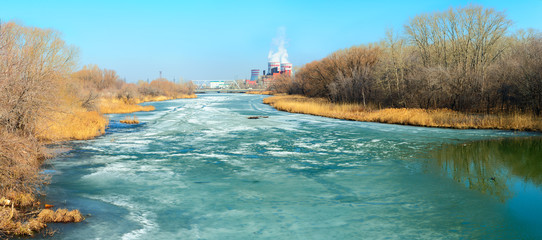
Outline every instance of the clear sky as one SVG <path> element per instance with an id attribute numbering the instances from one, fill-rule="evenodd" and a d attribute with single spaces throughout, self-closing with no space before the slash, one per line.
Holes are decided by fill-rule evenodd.
<path id="1" fill-rule="evenodd" d="M 62 33 L 65 40 L 79 48 L 79 65 L 96 64 L 102 68 L 113 69 L 130 82 L 157 78 L 161 70 L 164 77 L 171 79 L 182 77 L 188 80 L 211 80 L 249 78 L 251 68 L 267 69 L 268 50 L 276 48 L 272 43 L 279 29 L 285 29 L 289 60 L 295 66 L 300 66 L 308 62 L 322 58 L 336 50 L 356 45 L 379 41 L 384 37 L 386 29 L 402 30 L 410 18 L 422 13 L 446 10 L 450 7 L 464 6 L 472 3 L 505 11 L 514 24 L 514 29 L 531 28 L 542 30 L 542 0 L 460 1 L 393 1 L 389 0 L 357 1 L 281 1 L 162 1 L 158 0 L 148 1 L 131 0 L 127 1 L 95 0 L 91 1 L 31 0 L 0 0 L 0 18 L 4 21 L 14 20 L 25 25 L 56 29 Z"/>

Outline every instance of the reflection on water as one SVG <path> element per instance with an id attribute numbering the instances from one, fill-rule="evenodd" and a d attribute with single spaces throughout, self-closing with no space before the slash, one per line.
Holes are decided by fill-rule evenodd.
<path id="1" fill-rule="evenodd" d="M 542 183 L 542 138 L 536 137 L 528 138 L 515 138 L 507 139 L 478 141 L 462 144 L 453 144 L 445 145 L 438 151 L 434 153 L 438 163 L 437 167 L 441 168 L 446 175 L 458 182 L 463 184 L 470 189 L 480 191 L 481 193 L 493 195 L 503 202 L 514 196 L 513 186 L 515 181 L 521 181 L 525 184 L 533 184 L 539 188 Z"/>

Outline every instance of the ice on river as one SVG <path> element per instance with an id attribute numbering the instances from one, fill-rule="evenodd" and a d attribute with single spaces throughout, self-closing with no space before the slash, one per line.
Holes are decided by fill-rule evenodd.
<path id="1" fill-rule="evenodd" d="M 93 140 L 72 142 L 73 150 L 52 160 L 52 183 L 48 189 L 48 201 L 58 206 L 79 209 L 90 216 L 81 224 L 59 225 L 60 231 L 55 237 L 61 239 L 384 239 L 526 238 L 540 235 L 510 210 L 507 204 L 492 196 L 471 190 L 427 166 L 432 160 L 430 153 L 444 144 L 512 137 L 518 134 L 504 131 L 439 129 L 346 121 L 277 111 L 261 103 L 264 96 L 235 94 L 204 94 L 195 99 L 184 99 L 152 103 L 157 111 L 135 114 L 143 124 L 128 128 L 113 124 L 106 134 Z M 114 124 L 125 115 L 110 115 Z M 269 116 L 269 118 L 247 119 L 248 116 Z"/>

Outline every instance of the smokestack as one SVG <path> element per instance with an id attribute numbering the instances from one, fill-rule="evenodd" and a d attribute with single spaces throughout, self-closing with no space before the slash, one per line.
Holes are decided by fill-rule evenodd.
<path id="1" fill-rule="evenodd" d="M 252 69 L 251 72 L 251 81 L 254 81 L 258 79 L 259 75 L 259 69 Z"/>
<path id="2" fill-rule="evenodd" d="M 268 64 L 268 74 L 276 73 L 280 72 L 280 62 L 270 61 Z"/>
<path id="3" fill-rule="evenodd" d="M 290 71 L 291 73 L 292 68 L 292 64 L 290 63 L 282 63 L 281 66 L 281 72 L 283 72 Z"/>

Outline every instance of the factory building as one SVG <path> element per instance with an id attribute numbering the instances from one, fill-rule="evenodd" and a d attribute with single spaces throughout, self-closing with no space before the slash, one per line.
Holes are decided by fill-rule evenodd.
<path id="1" fill-rule="evenodd" d="M 260 76 L 260 69 L 251 69 L 251 75 L 250 80 L 245 80 L 245 85 L 250 86 L 259 85 L 265 87 L 269 86 L 270 83 L 275 80 L 276 77 L 282 75 L 287 75 L 291 76 L 293 73 L 293 68 L 292 64 L 287 59 L 288 55 L 285 49 L 281 48 L 277 53 L 270 52 L 267 70 L 264 70 L 262 76 Z"/>
<path id="2" fill-rule="evenodd" d="M 268 65 L 267 75 L 264 71 L 264 75 L 267 76 L 275 76 L 279 74 L 287 74 L 291 75 L 292 73 L 292 64 L 288 62 L 283 63 L 277 62 L 269 62 Z"/>
<path id="3" fill-rule="evenodd" d="M 209 88 L 219 89 L 223 89 L 228 87 L 228 86 L 225 81 L 210 81 L 208 85 Z"/>
<path id="4" fill-rule="evenodd" d="M 280 62 L 268 62 L 268 68 L 267 75 L 271 75 L 275 73 L 279 73 L 280 71 Z"/>
<path id="5" fill-rule="evenodd" d="M 271 60 L 268 64 L 268 67 L 267 74 L 264 70 L 264 75 L 262 78 L 263 86 L 266 87 L 270 85 L 275 79 L 278 76 L 283 75 L 287 75 L 291 76 L 292 74 L 292 64 L 288 62 L 281 62 L 283 63 L 275 62 L 271 62 Z"/>

